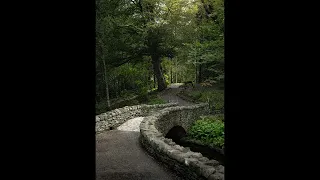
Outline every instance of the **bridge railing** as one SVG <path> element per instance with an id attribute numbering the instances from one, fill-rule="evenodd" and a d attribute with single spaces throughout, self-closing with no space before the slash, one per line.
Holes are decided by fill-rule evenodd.
<path id="1" fill-rule="evenodd" d="M 202 156 L 202 154 L 190 151 L 190 149 L 178 145 L 170 139 L 165 138 L 165 134 L 169 131 L 169 129 L 177 125 L 181 126 L 185 128 L 189 127 L 200 115 L 208 112 L 208 104 L 196 104 L 198 105 L 188 106 L 168 107 L 150 116 L 144 118 L 140 125 L 140 141 L 143 147 L 154 157 L 165 164 L 171 169 L 173 169 L 186 179 L 191 180 L 201 180 L 205 179 L 216 180 L 220 180 L 224 179 L 224 166 L 220 165 L 218 161 L 212 159 L 212 160 Z"/>
<path id="2" fill-rule="evenodd" d="M 130 119 L 141 116 L 145 116 L 150 110 L 160 109 L 168 107 L 176 106 L 178 104 L 176 103 L 166 103 L 168 104 L 164 104 L 146 105 L 146 104 L 131 106 L 127 106 L 106 112 L 96 116 L 96 133 L 99 132 L 107 131 L 111 129 L 114 129 Z"/>

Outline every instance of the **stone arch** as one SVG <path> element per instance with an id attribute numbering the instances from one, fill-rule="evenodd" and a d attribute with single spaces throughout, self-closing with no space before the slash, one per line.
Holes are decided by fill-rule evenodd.
<path id="1" fill-rule="evenodd" d="M 180 140 L 180 139 L 186 136 L 186 130 L 181 126 L 177 125 L 177 126 L 172 127 L 168 132 L 165 137 L 171 139 L 175 142 L 181 141 Z"/>

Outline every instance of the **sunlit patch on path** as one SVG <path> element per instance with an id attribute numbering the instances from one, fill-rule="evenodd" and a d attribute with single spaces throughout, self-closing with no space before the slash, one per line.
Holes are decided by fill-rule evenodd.
<path id="1" fill-rule="evenodd" d="M 131 119 L 127 121 L 117 128 L 117 130 L 124 131 L 133 131 L 140 132 L 140 123 L 142 122 L 143 118 L 144 117 L 138 117 Z"/>

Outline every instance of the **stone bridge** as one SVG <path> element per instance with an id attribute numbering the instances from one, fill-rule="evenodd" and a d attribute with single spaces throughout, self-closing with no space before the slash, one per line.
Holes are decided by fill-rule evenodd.
<path id="1" fill-rule="evenodd" d="M 186 106 L 168 107 L 150 116 L 144 118 L 140 125 L 140 141 L 144 148 L 154 157 L 158 160 L 163 162 L 171 169 L 173 169 L 186 179 L 199 180 L 204 179 L 217 180 L 224 179 L 224 166 L 220 165 L 217 160 L 210 160 L 207 158 L 202 156 L 202 154 L 193 152 L 189 149 L 178 145 L 170 139 L 165 137 L 171 130 L 177 127 L 181 127 L 185 130 L 189 129 L 195 120 L 199 119 L 199 116 L 206 114 L 208 111 L 208 104 L 198 104 L 191 106 Z"/>
<path id="2" fill-rule="evenodd" d="M 133 106 L 127 106 L 110 111 L 101 114 L 96 116 L 96 133 L 102 132 L 108 130 L 116 129 L 119 126 L 124 123 L 128 120 L 137 117 L 142 117 L 146 116 L 154 111 L 157 111 L 164 108 L 169 107 L 175 106 L 178 104 L 176 103 L 168 103 L 166 104 L 146 105 L 145 104 Z"/>
<path id="3" fill-rule="evenodd" d="M 115 128 L 130 119 L 137 117 L 144 117 L 140 125 L 140 135 L 139 140 L 143 148 L 156 159 L 164 164 L 169 168 L 176 172 L 185 179 L 196 180 L 202 180 L 206 179 L 213 180 L 220 180 L 224 179 L 224 166 L 220 165 L 218 161 L 201 156 L 203 154 L 190 151 L 190 148 L 186 148 L 176 144 L 167 135 L 177 133 L 182 133 L 181 136 L 189 129 L 195 120 L 199 119 L 200 116 L 208 113 L 209 109 L 207 104 L 198 104 L 190 106 L 177 106 L 177 103 L 167 103 L 169 104 L 153 105 L 142 105 L 126 107 L 118 109 L 96 116 L 96 131 L 97 133 Z"/>

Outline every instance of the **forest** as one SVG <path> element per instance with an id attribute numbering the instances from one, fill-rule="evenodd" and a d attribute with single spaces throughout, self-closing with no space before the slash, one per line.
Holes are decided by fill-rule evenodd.
<path id="1" fill-rule="evenodd" d="M 170 94 L 174 88 L 179 90 L 173 96 L 177 99 L 181 98 L 180 103 L 190 104 L 197 103 L 208 103 L 210 112 L 204 116 L 199 116 L 182 137 L 177 133 L 170 137 L 178 144 L 189 147 L 194 151 L 199 152 L 211 159 L 217 159 L 222 165 L 224 161 L 224 58 L 224 0 L 96 0 L 96 116 L 114 109 L 141 104 L 163 104 L 171 102 L 163 94 Z M 174 139 L 175 135 L 179 138 Z"/>
<path id="2" fill-rule="evenodd" d="M 202 87 L 206 86 L 212 89 L 224 90 L 224 1 L 220 0 L 96 0 L 96 114 L 98 114 L 124 105 L 115 105 L 120 101 L 132 97 L 140 97 L 131 101 L 126 101 L 125 105 L 130 105 L 153 101 L 155 103 L 163 103 L 163 101 L 152 94 L 152 92 L 160 92 L 164 90 L 172 83 L 192 82 L 197 87 Z M 201 98 L 197 92 L 192 92 L 195 97 Z"/>

